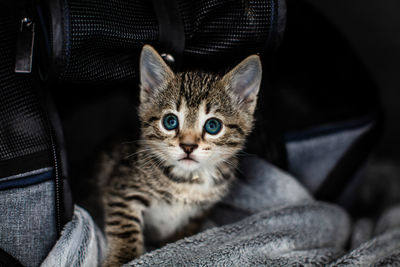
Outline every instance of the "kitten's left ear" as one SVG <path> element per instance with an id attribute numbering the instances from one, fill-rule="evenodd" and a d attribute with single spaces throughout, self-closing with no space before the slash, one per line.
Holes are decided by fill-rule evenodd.
<path id="1" fill-rule="evenodd" d="M 141 92 L 140 97 L 142 103 L 155 96 L 159 92 L 163 90 L 170 79 L 174 77 L 174 73 L 172 71 L 153 47 L 149 45 L 145 45 L 142 50 L 140 58 L 140 74 Z"/>
<path id="2" fill-rule="evenodd" d="M 234 99 L 241 108 L 248 112 L 253 113 L 256 105 L 257 96 L 260 87 L 262 74 L 262 68 L 259 56 L 253 55 L 248 57 L 240 63 L 232 70 L 224 76 L 222 80 L 225 85 L 227 89 L 232 95 Z"/>

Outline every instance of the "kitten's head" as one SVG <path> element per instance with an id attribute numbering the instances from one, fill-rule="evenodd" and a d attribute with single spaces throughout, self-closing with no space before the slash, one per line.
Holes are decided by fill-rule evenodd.
<path id="1" fill-rule="evenodd" d="M 142 125 L 142 138 L 153 156 L 165 166 L 172 166 L 177 172 L 185 173 L 200 169 L 208 169 L 230 159 L 243 147 L 246 137 L 251 130 L 256 102 L 261 80 L 261 64 L 258 56 L 254 55 L 247 58 L 224 76 L 199 72 L 193 72 L 173 73 L 156 51 L 150 46 L 146 45 L 142 50 L 140 62 L 140 73 L 141 85 L 139 115 Z"/>

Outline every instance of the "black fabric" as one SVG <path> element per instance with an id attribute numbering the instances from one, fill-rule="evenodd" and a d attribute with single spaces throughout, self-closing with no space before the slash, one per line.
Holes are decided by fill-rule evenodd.
<path id="1" fill-rule="evenodd" d="M 355 142 L 343 158 L 337 163 L 316 195 L 318 199 L 335 202 L 351 182 L 358 169 L 362 166 L 377 142 L 381 130 L 378 126 L 381 122 L 381 110 L 378 87 L 365 66 L 359 58 L 346 38 L 327 18 L 308 1 L 296 0 L 287 0 L 287 22 L 284 36 L 278 52 L 272 61 L 268 63 L 267 70 L 272 90 L 267 98 L 271 114 L 267 114 L 273 121 L 272 125 L 281 128 L 282 132 L 301 132 L 307 129 L 338 122 L 346 121 L 350 119 L 368 117 L 372 114 L 377 114 L 374 128 Z"/>
<path id="2" fill-rule="evenodd" d="M 175 71 L 179 69 L 181 65 L 182 57 L 185 45 L 185 37 L 183 23 L 179 13 L 177 1 L 173 0 L 153 0 L 153 7 L 155 11 L 159 25 L 159 43 L 165 53 L 172 55 L 174 57 L 174 61 L 172 65 Z"/>
<path id="3" fill-rule="evenodd" d="M 0 178 L 8 179 L 12 176 L 16 177 L 20 174 L 48 167 L 54 167 L 53 179 L 55 186 L 55 200 L 48 199 L 55 202 L 57 216 L 56 221 L 59 234 L 64 224 L 72 218 L 72 205 L 69 201 L 67 206 L 65 206 L 66 195 L 63 189 L 65 178 L 62 174 L 59 149 L 55 140 L 53 126 L 49 119 L 49 115 L 42 91 L 43 84 L 39 83 L 34 73 L 15 73 L 14 71 L 17 49 L 20 48 L 18 36 L 22 19 L 27 18 L 37 26 L 39 25 L 36 12 L 30 1 L 26 1 L 23 5 L 13 6 L 0 6 L 0 37 L 0 78 Z M 30 185 L 29 181 L 22 183 L 15 183 L 16 186 Z M 40 59 L 34 54 L 33 58 L 40 63 Z M 49 114 L 53 115 L 55 111 L 51 110 Z M 9 186 L 14 185 L 9 180 Z"/>
<path id="4" fill-rule="evenodd" d="M 60 37 L 63 42 L 60 54 L 53 53 L 52 60 L 63 67 L 57 69 L 56 78 L 63 81 L 76 82 L 88 82 L 117 81 L 133 79 L 137 71 L 138 57 L 143 44 L 151 44 L 162 51 L 163 46 L 159 44 L 159 23 L 151 1 L 137 0 L 133 1 L 117 0 L 104 1 L 100 0 L 67 0 L 65 5 L 58 5 L 62 11 L 44 6 L 43 9 L 51 21 L 57 21 L 61 23 L 50 39 L 53 48 L 60 47 Z M 192 66 L 196 61 L 196 67 L 214 62 L 209 67 L 221 68 L 239 60 L 248 55 L 265 51 L 275 40 L 279 10 L 280 0 L 233 1 L 229 0 L 182 0 L 176 1 L 178 10 L 183 22 L 185 45 L 184 53 L 185 66 Z"/>
<path id="5" fill-rule="evenodd" d="M 14 69 L 17 39 L 17 35 L 21 18 L 15 9 L 7 8 L 0 8 L 0 36 L 2 37 L 0 43 L 1 47 L 0 52 L 0 164 L 3 170 L 7 169 L 7 175 L 16 174 L 24 170 L 23 165 L 14 165 L 12 169 L 5 166 L 9 163 L 13 165 L 13 160 L 40 153 L 47 153 L 50 149 L 50 144 L 49 135 L 46 128 L 46 124 L 41 110 L 39 104 L 38 96 L 32 84 L 32 76 L 24 74 L 15 74 Z M 51 157 L 41 157 L 42 161 L 37 161 L 35 165 L 24 171 L 45 167 L 52 165 Z"/>
<path id="6" fill-rule="evenodd" d="M 53 160 L 48 150 L 43 151 L 7 160 L 0 161 L 0 177 L 6 177 L 16 175 L 22 173 L 26 173 L 30 171 L 39 169 L 44 167 L 53 166 Z M 2 179 L 0 178 L 0 182 Z"/>
<path id="7" fill-rule="evenodd" d="M 270 103 L 274 108 L 274 115 L 279 117 L 279 122 L 285 132 L 302 130 L 322 124 L 344 121 L 353 118 L 359 118 L 371 114 L 378 114 L 380 108 L 378 86 L 372 78 L 368 70 L 346 38 L 327 18 L 308 1 L 300 0 L 287 0 L 287 22 L 284 37 L 278 52 L 273 61 L 264 60 L 267 64 L 267 70 L 272 90 Z"/>

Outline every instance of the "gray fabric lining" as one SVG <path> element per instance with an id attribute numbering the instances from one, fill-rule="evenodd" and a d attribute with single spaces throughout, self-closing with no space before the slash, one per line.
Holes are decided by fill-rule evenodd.
<path id="1" fill-rule="evenodd" d="M 0 191 L 0 247 L 18 260 L 25 266 L 38 266 L 48 254 L 56 240 L 55 218 L 54 187 L 53 181 L 48 181 L 42 183 L 22 188 L 18 188 Z"/>
<path id="2" fill-rule="evenodd" d="M 371 124 L 365 126 L 336 133 L 295 141 L 287 142 L 286 147 L 288 156 L 289 170 L 303 185 L 313 193 L 316 191 L 341 157 L 348 149 L 354 141 L 371 128 Z"/>

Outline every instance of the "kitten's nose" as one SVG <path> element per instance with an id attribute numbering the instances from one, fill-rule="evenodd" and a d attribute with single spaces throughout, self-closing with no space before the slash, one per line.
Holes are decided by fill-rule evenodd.
<path id="1" fill-rule="evenodd" d="M 180 143 L 179 145 L 183 150 L 183 151 L 189 155 L 191 153 L 198 147 L 198 144 L 188 144 Z"/>

